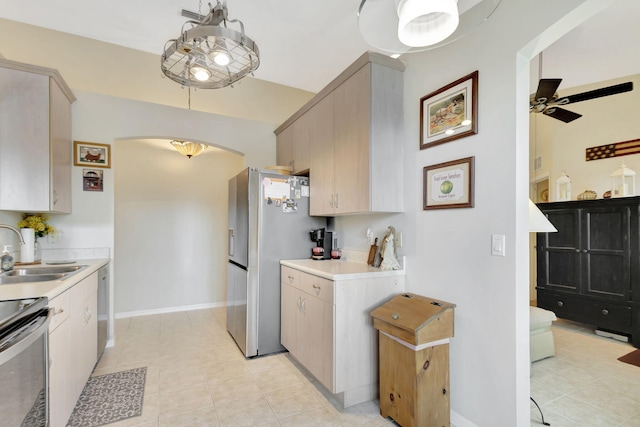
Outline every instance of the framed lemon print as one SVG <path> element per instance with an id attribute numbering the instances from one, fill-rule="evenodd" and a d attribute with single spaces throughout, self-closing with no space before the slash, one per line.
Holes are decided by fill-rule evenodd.
<path id="1" fill-rule="evenodd" d="M 472 208 L 474 205 L 474 156 L 460 159 L 424 167 L 423 170 L 423 210 L 454 208 Z"/>

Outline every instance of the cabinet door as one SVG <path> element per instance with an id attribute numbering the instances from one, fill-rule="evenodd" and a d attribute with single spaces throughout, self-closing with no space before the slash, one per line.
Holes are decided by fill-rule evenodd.
<path id="1" fill-rule="evenodd" d="M 70 359 L 69 352 L 71 348 L 69 334 L 68 322 L 64 322 L 56 327 L 49 335 L 49 375 L 50 423 L 51 427 L 65 427 L 75 404 L 75 400 L 70 399 L 69 382 Z"/>
<path id="2" fill-rule="evenodd" d="M 284 166 L 294 167 L 294 159 L 293 152 L 294 136 L 293 127 L 289 126 L 276 136 L 276 159 L 277 165 Z"/>
<path id="3" fill-rule="evenodd" d="M 49 77 L 42 75 L 0 67 L 0 151 L 0 210 L 33 211 L 49 211 Z"/>
<path id="4" fill-rule="evenodd" d="M 589 208 L 583 210 L 582 245 L 583 262 L 582 263 L 583 293 L 613 299 L 630 300 L 630 209 L 624 206 L 600 208 Z"/>
<path id="5" fill-rule="evenodd" d="M 333 326 L 334 314 L 333 305 L 316 297 L 304 293 L 301 305 L 303 316 L 304 333 L 302 338 L 304 339 L 304 366 L 326 387 L 330 390 L 334 390 L 334 363 Z"/>
<path id="6" fill-rule="evenodd" d="M 294 172 L 296 174 L 310 170 L 310 154 L 309 149 L 311 142 L 312 132 L 309 126 L 309 122 L 311 118 L 312 109 L 297 119 L 289 128 L 293 128 L 293 158 Z"/>
<path id="7" fill-rule="evenodd" d="M 334 144 L 335 180 L 335 214 L 346 213 L 365 212 L 370 210 L 370 173 L 376 173 L 370 170 L 370 143 L 371 70 L 368 63 L 335 90 L 335 140 Z"/>
<path id="8" fill-rule="evenodd" d="M 300 321 L 301 293 L 293 287 L 283 282 L 281 284 L 281 343 L 296 359 L 300 360 L 302 346 L 300 340 Z"/>
<path id="9" fill-rule="evenodd" d="M 312 115 L 308 123 L 313 137 L 310 147 L 310 215 L 334 215 L 334 176 L 335 172 L 334 167 L 334 94 L 330 93 L 311 109 Z"/>
<path id="10" fill-rule="evenodd" d="M 50 210 L 55 212 L 66 213 L 71 213 L 71 166 L 72 152 L 71 117 L 71 105 L 68 99 L 54 80 L 50 78 L 51 94 L 51 122 L 50 120 L 51 167 Z"/>
<path id="11" fill-rule="evenodd" d="M 545 211 L 549 219 L 558 229 L 558 233 L 539 233 L 537 243 L 537 281 L 538 286 L 546 288 L 579 293 L 581 278 L 581 233 L 580 229 L 581 213 L 579 209 L 557 209 Z"/>

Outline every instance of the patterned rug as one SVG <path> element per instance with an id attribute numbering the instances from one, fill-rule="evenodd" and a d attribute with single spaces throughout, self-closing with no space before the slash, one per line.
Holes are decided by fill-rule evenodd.
<path id="1" fill-rule="evenodd" d="M 635 350 L 631 352 L 617 359 L 620 361 L 637 366 L 640 366 L 640 350 Z"/>
<path id="2" fill-rule="evenodd" d="M 66 427 L 96 427 L 133 417 L 140 416 L 142 411 L 146 372 L 146 367 L 123 371 L 89 378 L 78 400 Z"/>

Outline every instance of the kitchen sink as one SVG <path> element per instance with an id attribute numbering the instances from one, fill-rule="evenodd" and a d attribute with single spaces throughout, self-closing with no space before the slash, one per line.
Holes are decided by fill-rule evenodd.
<path id="1" fill-rule="evenodd" d="M 63 280 L 68 278 L 87 267 L 86 265 L 76 265 L 72 266 L 53 266 L 41 267 L 19 268 L 0 274 L 0 284 L 13 284 L 29 282 L 34 282 L 58 280 Z"/>
<path id="2" fill-rule="evenodd" d="M 16 275 L 0 275 L 0 284 L 15 284 L 29 282 L 35 282 L 56 280 L 65 278 L 66 275 L 62 273 L 58 273 L 54 274 L 44 274 Z"/>

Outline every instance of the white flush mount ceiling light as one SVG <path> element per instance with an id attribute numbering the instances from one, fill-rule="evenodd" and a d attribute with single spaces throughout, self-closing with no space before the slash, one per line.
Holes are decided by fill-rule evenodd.
<path id="1" fill-rule="evenodd" d="M 219 0 L 214 8 L 209 2 L 209 13 L 205 16 L 183 10 L 183 15 L 197 18 L 184 23 L 179 38 L 167 41 L 161 60 L 161 69 L 166 76 L 184 86 L 206 89 L 216 89 L 231 85 L 257 69 L 259 65 L 259 50 L 254 41 L 245 35 L 243 23 L 237 19 L 229 20 L 226 2 L 222 3 Z M 239 24 L 240 32 L 227 27 L 227 24 Z"/>
<path id="2" fill-rule="evenodd" d="M 387 53 L 397 55 L 433 49 L 459 39 L 486 21 L 497 8 L 502 0 L 361 0 L 358 15 L 358 23 L 360 31 L 365 40 L 373 47 Z"/>

